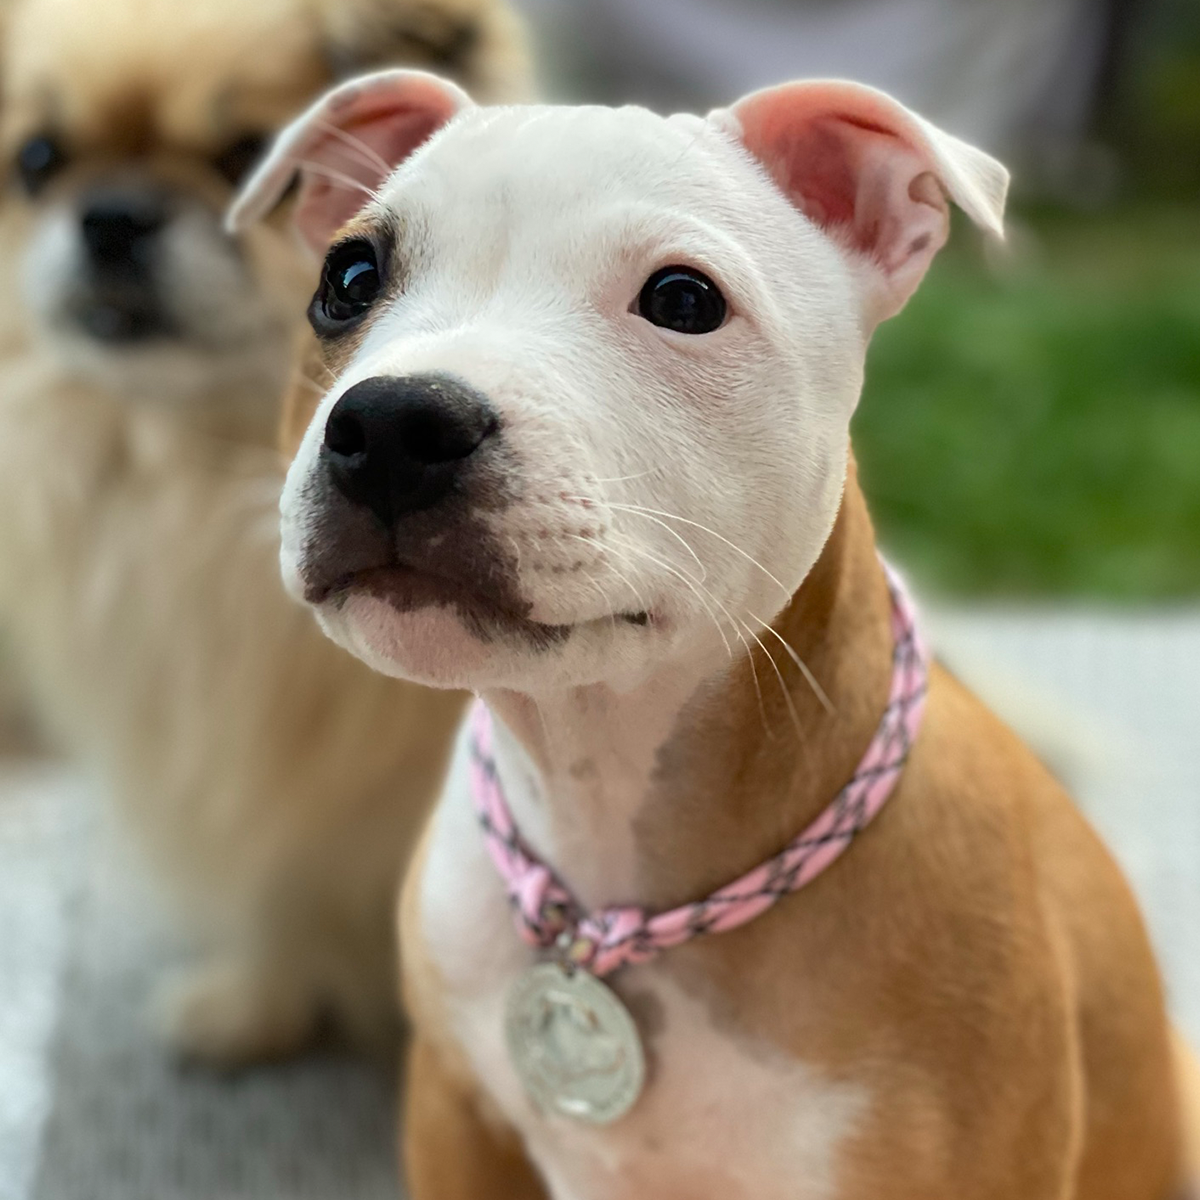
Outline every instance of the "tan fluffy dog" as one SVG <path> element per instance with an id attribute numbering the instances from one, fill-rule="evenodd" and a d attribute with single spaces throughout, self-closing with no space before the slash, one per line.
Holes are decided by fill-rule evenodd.
<path id="1" fill-rule="evenodd" d="M 521 32 L 499 0 L 14 0 L 5 13 L 2 136 L 9 177 L 0 218 L 6 303 L 0 335 L 0 616 L 52 732 L 101 776 L 174 891 L 207 951 L 199 969 L 172 988 L 165 1019 L 180 1051 L 227 1063 L 288 1052 L 306 1041 L 326 1010 L 355 1038 L 386 1038 L 395 1018 L 390 907 L 399 867 L 441 775 L 461 699 L 381 679 L 333 648 L 278 583 L 276 411 L 294 328 L 311 293 L 312 263 L 285 229 L 264 229 L 236 245 L 220 231 L 220 214 L 234 186 L 280 123 L 341 72 L 389 60 L 441 65 L 482 96 L 520 96 L 530 84 Z"/>
<path id="2" fill-rule="evenodd" d="M 998 233 L 1008 177 L 1000 165 L 873 89 L 832 81 L 794 82 L 751 95 L 702 119 L 626 109 L 480 108 L 433 76 L 400 70 L 345 84 L 288 130 L 231 215 L 239 223 L 270 209 L 297 164 L 338 162 L 347 132 L 395 165 L 330 249 L 311 319 L 335 379 L 304 437 L 283 493 L 285 577 L 335 639 L 385 673 L 480 691 L 493 735 L 438 804 L 402 902 L 406 984 L 417 1030 L 408 1085 L 406 1150 L 417 1200 L 752 1200 L 1172 1200 L 1189 1182 L 1196 1127 L 1192 1068 L 1173 1046 L 1155 964 L 1136 905 L 1113 861 L 1061 788 L 1019 739 L 943 670 L 931 670 L 925 715 L 886 806 L 804 891 L 771 859 L 825 812 L 863 823 L 857 800 L 831 810 L 851 777 L 879 779 L 881 714 L 890 706 L 897 624 L 849 449 L 870 333 L 902 308 L 948 235 L 950 201 Z M 309 177 L 295 216 L 313 243 L 326 241 L 354 209 Z M 718 933 L 720 915 L 741 908 L 749 923 Z M 823 856 L 830 836 L 804 843 Z"/>

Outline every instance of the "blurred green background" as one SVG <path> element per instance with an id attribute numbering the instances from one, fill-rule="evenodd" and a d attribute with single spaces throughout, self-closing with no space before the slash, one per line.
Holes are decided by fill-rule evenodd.
<path id="1" fill-rule="evenodd" d="M 965 221 L 902 316 L 880 329 L 870 354 L 866 392 L 854 425 L 858 460 L 882 537 L 923 581 L 955 594 L 1172 601 L 1200 596 L 1200 4 L 1182 0 L 1130 7 L 1109 94 L 1096 118 L 1095 142 L 1113 168 L 1099 183 L 1080 182 L 1060 204 L 1016 205 L 1007 249 L 983 247 Z"/>

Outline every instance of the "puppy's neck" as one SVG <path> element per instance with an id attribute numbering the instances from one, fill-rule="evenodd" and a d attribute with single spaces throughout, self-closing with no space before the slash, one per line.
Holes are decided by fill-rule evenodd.
<path id="1" fill-rule="evenodd" d="M 627 695 L 600 686 L 577 689 L 550 704 L 508 691 L 485 696 L 504 724 L 497 732 L 497 764 L 516 822 L 531 845 L 587 907 L 635 903 L 656 910 L 701 898 L 777 852 L 826 806 L 850 777 L 872 738 L 886 704 L 892 665 L 890 600 L 865 505 L 851 469 L 839 518 L 816 565 L 773 626 L 778 638 L 764 631 L 762 647 L 712 675 L 672 665 Z M 819 695 L 779 640 L 792 646 L 825 694 Z"/>

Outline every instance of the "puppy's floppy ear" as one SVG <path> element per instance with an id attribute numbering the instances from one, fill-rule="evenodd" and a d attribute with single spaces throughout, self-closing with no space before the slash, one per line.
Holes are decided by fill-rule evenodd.
<path id="1" fill-rule="evenodd" d="M 393 170 L 459 112 L 474 104 L 457 85 L 423 71 L 391 70 L 359 77 L 332 89 L 280 133 L 267 156 L 240 190 L 226 216 L 226 229 L 237 233 L 273 210 L 298 174 L 301 184 L 292 220 L 308 245 L 318 255 L 323 255 L 337 230 L 360 210 Z"/>
<path id="2" fill-rule="evenodd" d="M 709 118 L 740 141 L 797 207 L 848 251 L 866 286 L 866 318 L 870 326 L 897 313 L 914 291 L 949 234 L 948 195 L 979 225 L 1000 238 L 1009 173 L 989 155 L 938 129 L 882 92 L 862 85 L 835 81 L 789 83 L 750 94 L 727 109 L 713 111 Z"/>

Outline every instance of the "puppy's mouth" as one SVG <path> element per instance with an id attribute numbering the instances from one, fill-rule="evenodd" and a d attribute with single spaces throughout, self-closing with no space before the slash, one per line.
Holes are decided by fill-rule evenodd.
<path id="1" fill-rule="evenodd" d="M 330 605 L 340 610 L 354 596 L 367 596 L 382 601 L 398 613 L 409 613 L 428 607 L 453 608 L 469 629 L 483 640 L 491 640 L 499 633 L 508 633 L 540 645 L 562 642 L 578 629 L 610 623 L 646 628 L 654 623 L 652 614 L 646 611 L 618 612 L 577 622 L 556 624 L 536 621 L 521 611 L 463 582 L 408 565 L 399 563 L 354 571 L 329 582 L 311 584 L 305 588 L 305 600 L 315 607 Z"/>

